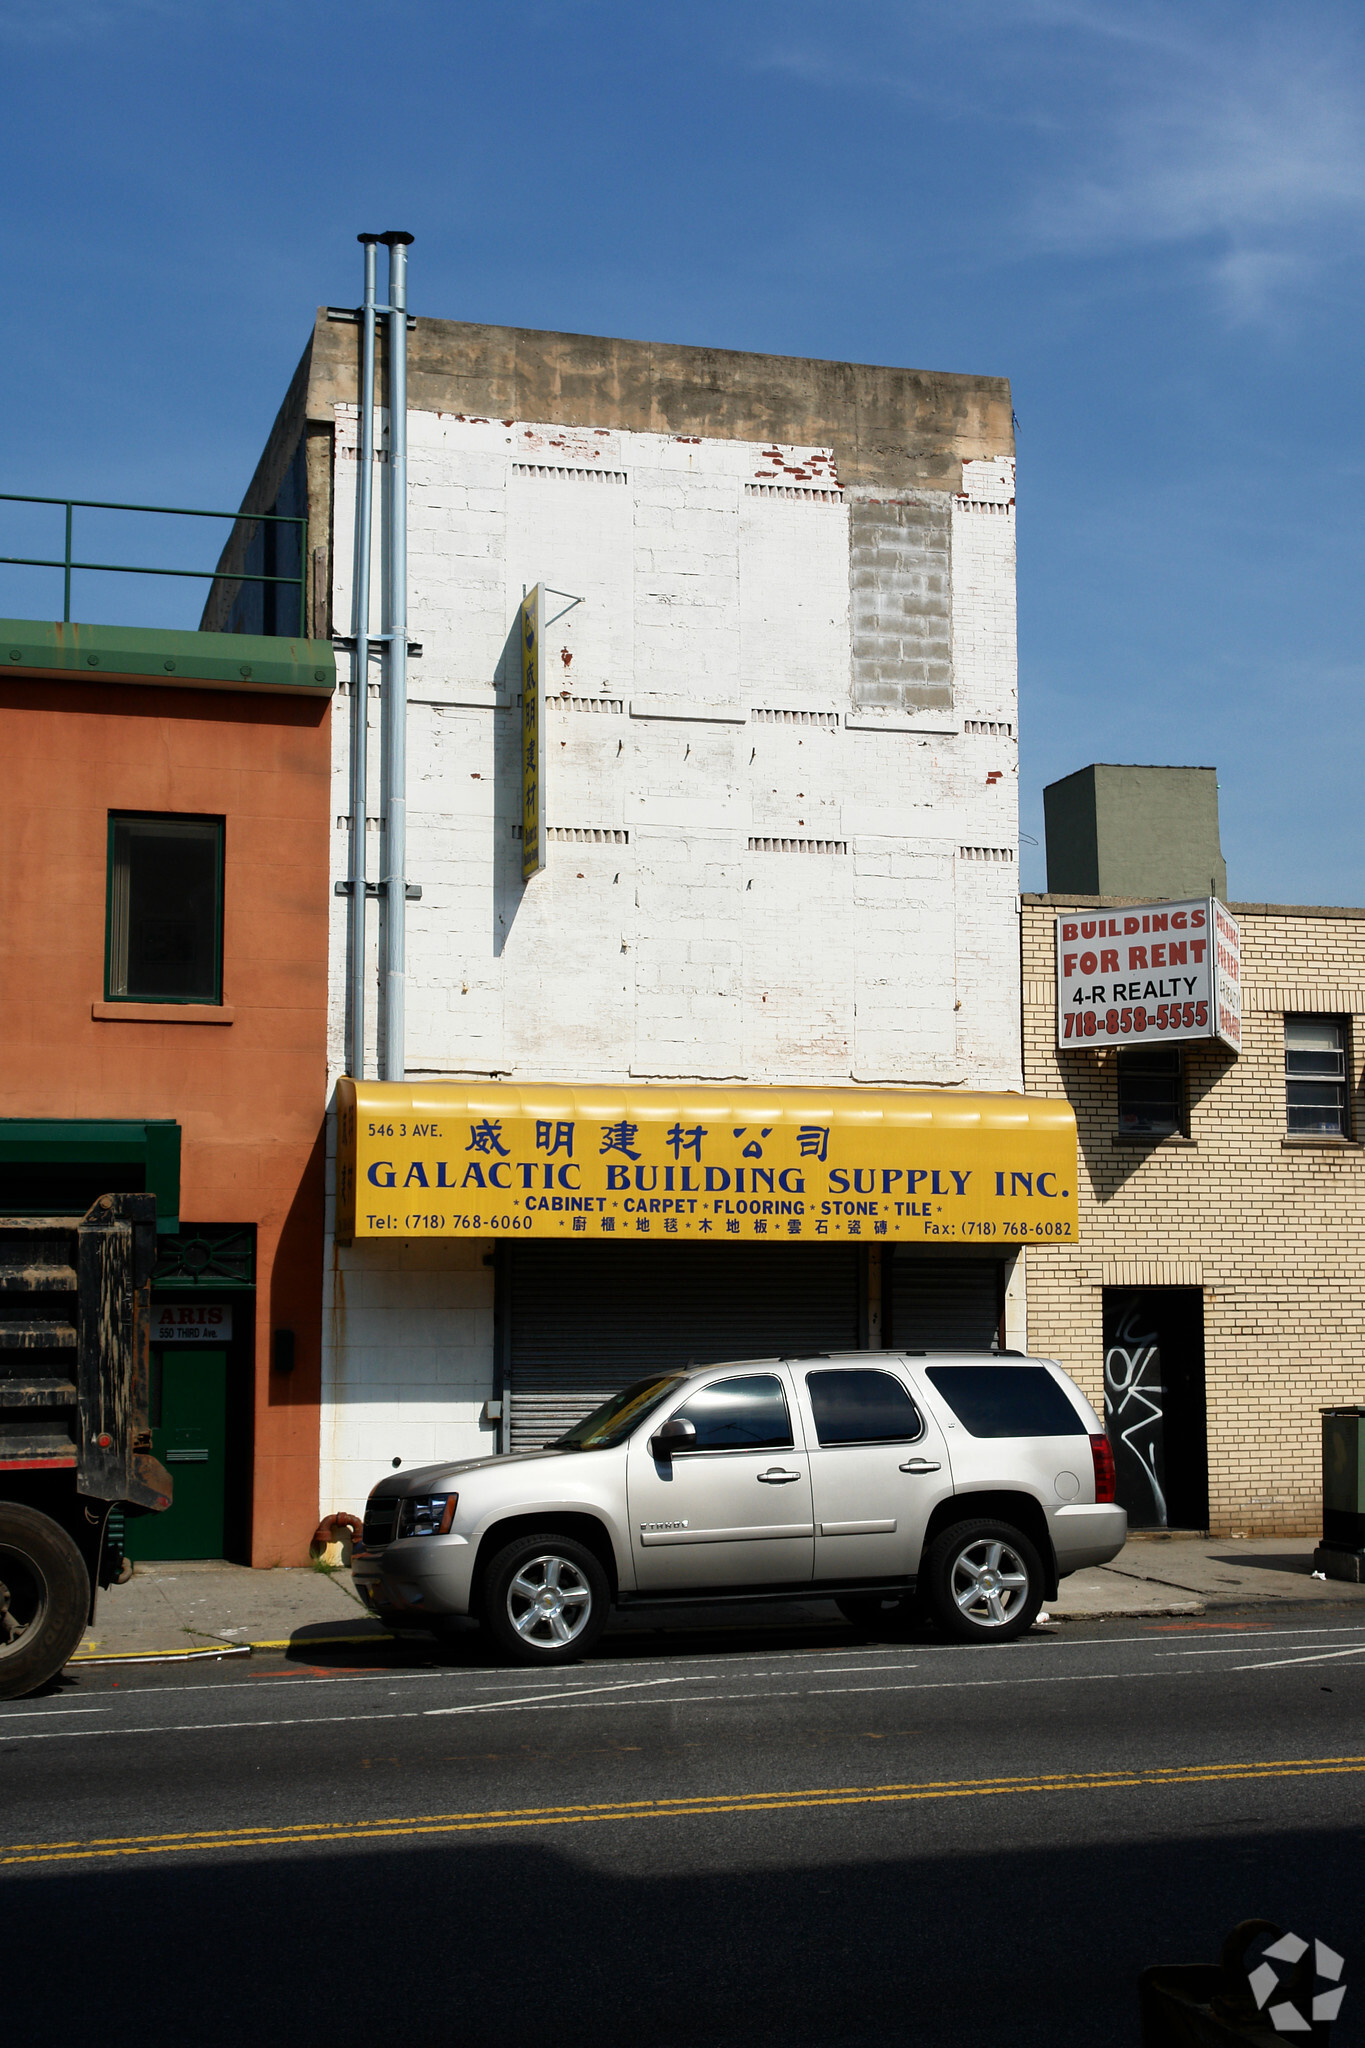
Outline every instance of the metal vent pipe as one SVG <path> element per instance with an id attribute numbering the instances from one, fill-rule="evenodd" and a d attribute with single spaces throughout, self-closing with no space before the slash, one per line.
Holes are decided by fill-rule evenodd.
<path id="1" fill-rule="evenodd" d="M 376 235 L 362 234 L 356 238 L 364 247 L 364 286 L 359 455 L 353 601 L 354 650 L 350 734 L 350 914 L 349 977 L 351 1004 L 348 1071 L 356 1079 L 364 1079 L 367 963 L 367 867 L 366 834 L 368 749 L 368 683 L 370 636 L 370 602 L 376 305 Z"/>
<path id="2" fill-rule="evenodd" d="M 407 662 L 407 343 L 406 252 L 414 237 L 404 231 L 389 231 L 380 238 L 389 249 L 388 331 L 389 491 L 385 538 L 386 674 L 383 708 L 383 743 L 385 824 L 382 863 L 381 1079 L 402 1082 L 405 1074 L 406 780 Z"/>

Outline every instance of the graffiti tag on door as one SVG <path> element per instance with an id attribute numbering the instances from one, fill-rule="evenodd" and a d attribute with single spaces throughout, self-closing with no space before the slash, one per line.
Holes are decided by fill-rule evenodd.
<path id="1" fill-rule="evenodd" d="M 1150 1327 L 1150 1315 L 1142 1301 L 1123 1305 L 1115 1321 L 1104 1354 L 1105 1423 L 1116 1454 L 1118 1498 L 1135 1526 L 1162 1527 L 1169 1525 L 1165 1488 L 1165 1389 L 1162 1380 L 1159 1332 Z"/>

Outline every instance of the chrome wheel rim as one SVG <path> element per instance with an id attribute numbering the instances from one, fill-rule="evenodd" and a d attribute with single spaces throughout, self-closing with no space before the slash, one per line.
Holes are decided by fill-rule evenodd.
<path id="1" fill-rule="evenodd" d="M 583 1632 L 591 1615 L 592 1591 L 582 1571 L 571 1561 L 554 1553 L 545 1553 L 526 1560 L 507 1586 L 506 1609 L 512 1628 L 521 1639 L 537 1648 L 554 1649 L 571 1643 Z"/>
<path id="2" fill-rule="evenodd" d="M 1028 1596 L 1030 1579 L 1022 1559 L 1008 1543 L 998 1539 L 981 1539 L 966 1546 L 955 1558 L 950 1575 L 951 1596 L 959 1612 L 978 1627 L 990 1629 L 1002 1627 L 1015 1618 Z"/>

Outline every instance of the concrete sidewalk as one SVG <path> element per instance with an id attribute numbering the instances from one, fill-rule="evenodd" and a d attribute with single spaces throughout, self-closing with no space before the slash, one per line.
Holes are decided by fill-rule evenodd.
<path id="1" fill-rule="evenodd" d="M 292 1568 L 258 1571 L 218 1561 L 140 1564 L 130 1582 L 101 1593 L 94 1622 L 72 1664 L 189 1656 L 211 1656 L 348 1641 L 385 1640 L 385 1632 L 364 1613 L 347 1573 Z M 1112 1564 L 1070 1576 L 1048 1611 L 1059 1622 L 1105 1617 L 1196 1616 L 1218 1608 L 1315 1603 L 1340 1607 L 1365 1605 L 1365 1586 L 1312 1578 L 1313 1538 L 1138 1537 L 1133 1538 Z M 828 1621 L 834 1612 L 825 1602 L 799 1608 L 709 1609 L 695 1617 L 709 1625 Z"/>
<path id="2" fill-rule="evenodd" d="M 1076 1573 L 1062 1582 L 1059 1598 L 1048 1606 L 1053 1617 L 1062 1621 L 1103 1616 L 1200 1614 L 1216 1608 L 1294 1604 L 1360 1605 L 1365 1599 L 1365 1585 L 1312 1577 L 1315 1537 L 1232 1538 L 1139 1535 L 1108 1565 Z"/>
<path id="3" fill-rule="evenodd" d="M 260 1571 L 216 1560 L 138 1564 L 129 1582 L 100 1592 L 93 1626 L 89 1628 L 71 1664 L 224 1653 L 224 1649 L 285 1648 L 320 1638 L 334 1641 L 356 1636 L 385 1639 L 386 1633 L 367 1616 L 353 1590 L 349 1572 L 294 1568 Z"/>

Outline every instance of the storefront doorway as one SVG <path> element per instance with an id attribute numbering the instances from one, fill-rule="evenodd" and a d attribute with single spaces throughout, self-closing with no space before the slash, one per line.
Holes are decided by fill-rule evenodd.
<path id="1" fill-rule="evenodd" d="M 1117 1462 L 1117 1497 L 1134 1529 L 1205 1529 L 1209 1520 L 1202 1291 L 1196 1288 L 1104 1289 L 1104 1420 Z"/>
<path id="2" fill-rule="evenodd" d="M 174 1483 L 173 1508 L 158 1516 L 127 1518 L 123 1552 L 135 1561 L 225 1558 L 245 1563 L 249 1557 L 254 1394 L 256 1232 L 252 1224 L 187 1223 L 176 1233 L 162 1236 L 152 1290 L 151 1405 L 154 1444 Z"/>
<path id="3" fill-rule="evenodd" d="M 226 1349 L 179 1346 L 153 1346 L 151 1398 L 153 1454 L 166 1466 L 174 1483 L 173 1506 L 161 1513 L 127 1517 L 123 1553 L 135 1561 L 219 1558 L 225 1553 L 228 1355 Z"/>

